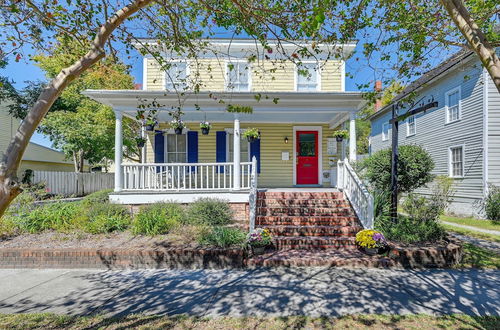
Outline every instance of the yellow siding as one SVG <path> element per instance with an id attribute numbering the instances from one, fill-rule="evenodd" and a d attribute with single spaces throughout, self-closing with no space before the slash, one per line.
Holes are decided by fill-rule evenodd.
<path id="1" fill-rule="evenodd" d="M 65 164 L 53 162 L 30 161 L 25 161 L 23 160 L 20 165 L 18 172 L 19 175 L 23 175 L 24 171 L 28 169 L 42 171 L 46 171 L 67 172 L 74 172 L 74 165 L 70 163 L 71 164 Z"/>
<path id="2" fill-rule="evenodd" d="M 293 124 L 254 124 L 242 122 L 241 129 L 256 127 L 261 131 L 261 172 L 259 176 L 259 187 L 289 187 L 293 186 Z M 198 157 L 200 163 L 207 162 L 215 162 L 216 146 L 216 131 L 221 131 L 227 128 L 232 129 L 233 123 L 214 123 L 209 135 L 202 135 L 200 131 L 198 140 Z M 326 124 L 307 124 L 307 126 L 322 126 L 322 139 L 321 143 L 323 159 L 323 171 L 330 170 L 329 158 L 333 156 L 327 156 L 327 138 L 332 136 L 333 130 Z M 150 140 L 152 143 L 148 145 L 148 162 L 154 162 L 154 138 L 150 133 Z M 284 150 L 290 152 L 290 160 L 286 161 L 281 160 L 281 154 Z M 187 127 L 190 129 L 199 131 L 198 123 L 190 123 Z M 167 128 L 167 124 L 163 124 L 159 127 L 163 129 Z M 289 141 L 286 145 L 284 141 L 284 137 L 288 137 Z M 323 182 L 323 185 L 328 186 L 328 182 Z M 337 148 L 340 150 L 340 143 Z"/>
<path id="3" fill-rule="evenodd" d="M 295 64 L 289 61 L 268 61 L 270 60 L 252 63 L 251 68 L 251 77 L 252 91 L 257 92 L 290 92 L 295 90 Z M 189 62 L 189 79 L 191 87 L 197 85 L 201 91 L 224 91 L 225 87 L 225 79 L 226 61 L 223 59 L 200 59 Z M 331 60 L 319 64 L 321 68 L 321 91 L 341 91 L 342 85 L 342 62 Z M 164 90 L 164 85 L 165 75 L 155 59 L 149 58 L 147 61 L 147 90 Z"/>
<path id="4" fill-rule="evenodd" d="M 13 119 L 13 117 L 8 114 L 8 109 L 6 104 L 1 104 L 0 107 L 0 155 L 5 152 L 9 143 L 19 124 L 17 120 Z"/>

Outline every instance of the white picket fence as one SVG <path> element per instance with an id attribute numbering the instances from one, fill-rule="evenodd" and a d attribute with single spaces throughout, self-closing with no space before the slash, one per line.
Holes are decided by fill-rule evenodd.
<path id="1" fill-rule="evenodd" d="M 114 173 L 84 173 L 64 172 L 42 171 L 34 171 L 33 176 L 33 183 L 37 183 L 44 182 L 51 193 L 59 195 L 70 196 L 72 195 L 77 196 L 81 196 L 105 189 L 112 189 L 114 186 Z"/>

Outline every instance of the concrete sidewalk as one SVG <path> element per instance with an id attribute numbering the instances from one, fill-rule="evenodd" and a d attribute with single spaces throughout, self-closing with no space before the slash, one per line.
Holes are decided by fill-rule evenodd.
<path id="1" fill-rule="evenodd" d="M 500 315 L 500 271 L 460 270 L 386 270 L 366 269 L 278 268 L 237 271 L 233 270 L 156 270 L 124 271 L 74 270 L 0 270 L 0 313 L 45 312 L 82 315 L 96 313 L 119 315 L 134 313 L 161 314 L 188 314 L 202 316 L 217 316 L 226 315 L 237 316 L 250 315 L 273 316 L 301 315 L 318 316 L 322 315 L 335 316 L 357 313 L 395 314 L 422 313 L 439 314 L 462 313 L 477 315 Z"/>

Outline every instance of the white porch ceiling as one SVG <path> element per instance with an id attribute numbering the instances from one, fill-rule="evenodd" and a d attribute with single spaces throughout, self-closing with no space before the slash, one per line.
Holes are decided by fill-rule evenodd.
<path id="1" fill-rule="evenodd" d="M 180 105 L 184 113 L 183 120 L 197 122 L 205 119 L 212 122 L 232 122 L 235 114 L 225 111 L 228 104 L 249 106 L 253 107 L 253 114 L 239 114 L 240 121 L 244 122 L 267 123 L 329 123 L 332 127 L 349 118 L 349 113 L 359 111 L 365 103 L 360 92 L 311 92 L 307 93 L 291 92 L 274 92 L 270 93 L 254 92 L 222 93 L 218 92 L 210 93 L 205 92 L 195 93 L 186 93 L 182 96 L 162 91 L 125 90 L 88 90 L 83 93 L 98 102 L 111 106 L 115 111 L 121 111 L 124 115 L 134 118 L 141 100 L 156 101 L 163 106 L 158 113 L 158 121 L 168 121 L 172 118 L 168 114 L 169 110 Z M 259 102 L 254 96 L 258 94 L 262 95 Z M 276 105 L 273 101 L 275 98 L 279 99 Z M 197 104 L 201 110 L 196 109 Z"/>

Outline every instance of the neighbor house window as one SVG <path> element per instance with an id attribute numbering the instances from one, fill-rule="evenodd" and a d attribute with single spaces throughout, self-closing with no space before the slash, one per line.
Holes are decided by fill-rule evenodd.
<path id="1" fill-rule="evenodd" d="M 226 85 L 227 90 L 236 91 L 250 91 L 250 85 L 249 64 L 246 62 L 232 62 L 227 64 L 227 87 Z"/>
<path id="2" fill-rule="evenodd" d="M 187 89 L 188 66 L 186 62 L 170 62 L 166 73 L 165 80 L 165 86 L 166 90 L 171 91 L 183 91 Z"/>
<path id="3" fill-rule="evenodd" d="M 451 123 L 460 120 L 461 116 L 461 106 L 460 101 L 461 95 L 461 91 L 460 86 L 450 91 L 445 94 L 446 110 L 446 115 L 447 117 L 446 122 Z"/>
<path id="4" fill-rule="evenodd" d="M 166 157 L 167 163 L 185 163 L 187 160 L 187 134 L 165 134 L 166 142 Z"/>
<path id="5" fill-rule="evenodd" d="M 409 116 L 407 120 L 407 136 L 411 136 L 416 134 L 416 127 L 415 116 Z"/>
<path id="6" fill-rule="evenodd" d="M 384 123 L 382 129 L 382 141 L 386 141 L 389 140 L 389 137 L 392 131 L 391 124 L 389 123 Z"/>
<path id="7" fill-rule="evenodd" d="M 297 91 L 315 91 L 319 90 L 319 69 L 317 63 L 306 63 L 297 66 L 297 80 L 296 78 L 297 86 Z"/>
<path id="8" fill-rule="evenodd" d="M 454 147 L 451 147 L 449 150 L 450 163 L 449 166 L 450 177 L 463 177 L 464 175 L 464 155 L 463 146 L 458 146 Z"/>
<path id="9" fill-rule="evenodd" d="M 242 162 L 246 162 L 250 161 L 249 144 L 249 142 L 245 139 L 240 139 L 240 161 Z M 231 162 L 234 160 L 233 143 L 234 139 L 234 135 L 232 132 L 227 134 L 228 138 L 227 148 L 228 152 L 227 162 Z"/>

